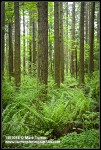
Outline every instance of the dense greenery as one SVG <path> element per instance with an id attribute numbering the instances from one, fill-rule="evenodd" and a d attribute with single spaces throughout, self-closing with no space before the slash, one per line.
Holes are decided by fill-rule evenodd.
<path id="1" fill-rule="evenodd" d="M 19 135 L 23 136 L 27 135 L 32 136 L 46 136 L 50 139 L 60 139 L 60 144 L 47 144 L 43 146 L 39 144 L 34 147 L 56 147 L 81 148 L 97 148 L 99 145 L 99 134 L 98 130 L 99 126 L 99 112 L 95 111 L 98 109 L 99 103 L 98 98 L 99 100 L 99 88 L 96 86 L 98 85 L 96 77 L 99 73 L 95 72 L 90 83 L 88 88 L 88 81 L 83 87 L 79 86 L 77 81 L 69 76 L 68 75 L 66 79 L 59 89 L 56 88 L 52 78 L 49 78 L 48 96 L 48 101 L 43 101 L 39 100 L 41 87 L 36 87 L 36 79 L 32 77 L 26 76 L 24 77 L 19 91 L 17 93 L 13 82 L 13 77 L 11 83 L 5 78 L 3 85 L 3 98 L 2 96 L 3 104 L 3 139 L 5 139 L 5 136 L 10 135 L 15 136 Z M 4 144 L 3 147 L 9 147 L 9 144 Z M 89 144 L 86 144 L 85 140 L 87 140 Z M 77 133 L 81 133 L 79 137 Z M 17 146 L 20 147 L 20 145 Z"/>

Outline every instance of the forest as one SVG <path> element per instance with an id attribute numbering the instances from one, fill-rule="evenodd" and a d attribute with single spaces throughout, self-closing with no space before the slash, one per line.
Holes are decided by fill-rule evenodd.
<path id="1" fill-rule="evenodd" d="M 1 3 L 1 53 L 2 91 L 2 148 L 10 149 L 13 148 L 27 148 L 31 149 L 36 148 L 42 148 L 46 149 L 57 148 L 77 149 L 82 148 L 90 148 L 94 149 L 100 147 L 100 131 L 99 127 L 100 123 L 100 80 L 100 1 L 83 1 L 57 2 L 59 1 L 52 2 L 44 1 L 34 2 L 22 1 L 24 2 L 16 1 L 7 2 L 3 1 Z"/>

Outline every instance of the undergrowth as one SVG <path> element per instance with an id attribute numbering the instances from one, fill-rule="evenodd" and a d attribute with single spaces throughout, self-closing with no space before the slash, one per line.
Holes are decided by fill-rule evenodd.
<path id="1" fill-rule="evenodd" d="M 15 136 L 19 135 L 23 136 L 27 135 L 32 136 L 46 136 L 50 139 L 53 138 L 62 138 L 62 142 L 63 140 L 64 142 L 66 137 L 68 142 L 67 141 L 66 147 L 68 144 L 70 136 L 62 136 L 64 135 L 74 131 L 77 132 L 79 126 L 86 135 L 85 130 L 89 129 L 98 128 L 99 120 L 99 114 L 95 112 L 95 114 L 91 109 L 94 104 L 94 100 L 91 96 L 89 91 L 88 97 L 87 95 L 86 97 L 85 94 L 84 89 L 81 89 L 78 85 L 77 81 L 75 79 L 68 76 L 63 84 L 61 84 L 61 87 L 57 89 L 52 79 L 50 77 L 50 81 L 48 86 L 48 90 L 47 99 L 49 100 L 43 101 L 39 99 L 39 94 L 41 90 L 42 87 L 38 87 L 37 84 L 36 79 L 31 77 L 25 76 L 22 81 L 22 83 L 19 91 L 16 92 L 13 80 L 11 83 L 9 82 L 5 79 L 3 83 L 2 90 L 2 98 L 3 110 L 2 115 L 3 123 L 2 121 L 3 137 L 3 147 L 4 147 L 8 146 L 4 143 L 5 137 L 5 136 L 10 135 Z M 78 146 L 79 148 L 79 145 L 75 145 Z M 85 145 L 82 146 L 85 147 Z M 65 143 L 64 146 L 65 148 Z"/>

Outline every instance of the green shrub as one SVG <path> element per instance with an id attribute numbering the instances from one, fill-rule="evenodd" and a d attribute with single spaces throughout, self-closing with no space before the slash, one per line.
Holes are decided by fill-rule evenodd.
<path id="1" fill-rule="evenodd" d="M 68 134 L 64 136 L 63 136 L 59 139 L 57 140 L 60 140 L 60 143 L 56 144 L 45 144 L 31 145 L 33 148 L 45 148 L 43 149 L 48 148 L 68 148 L 66 149 L 70 148 L 68 149 L 75 148 L 75 149 L 82 148 L 80 149 L 84 148 L 88 148 L 86 149 L 93 148 L 99 148 L 100 144 L 99 136 L 99 132 L 98 130 L 90 129 L 92 130 L 88 130 L 83 132 L 79 134 L 78 134 L 75 132 Z"/>
<path id="2" fill-rule="evenodd" d="M 97 130 L 91 129 L 93 130 L 88 130 L 79 134 L 78 134 L 74 132 L 75 133 L 71 133 L 67 135 L 66 135 L 63 137 L 61 137 L 61 147 L 70 148 L 99 148 L 99 131 Z"/>
<path id="3" fill-rule="evenodd" d="M 100 121 L 99 118 L 99 112 L 92 112 L 86 111 L 88 112 L 85 112 L 82 116 L 84 127 L 86 129 L 97 128 L 98 130 L 100 122 L 98 121 Z"/>
<path id="4" fill-rule="evenodd" d="M 97 123 L 98 121 L 96 118 L 96 123 L 91 119 L 89 114 L 89 118 L 87 121 L 87 116 L 86 112 L 91 110 L 90 109 L 91 104 L 92 100 L 91 97 L 86 97 L 83 91 L 83 90 L 78 87 L 77 86 L 77 82 L 73 79 L 71 81 L 67 81 L 71 79 L 66 79 L 66 82 L 71 82 L 67 86 L 65 82 L 63 85 L 62 83 L 60 88 L 56 88 L 54 83 L 53 80 L 49 82 L 47 98 L 47 101 L 43 101 L 39 99 L 42 86 L 38 87 L 36 82 L 36 78 L 30 78 L 25 76 L 22 80 L 22 83 L 19 91 L 15 91 L 14 84 L 13 82 L 9 83 L 8 81 L 3 82 L 3 103 L 4 107 L 2 115 L 3 122 L 2 120 L 3 132 L 3 138 L 7 135 L 27 135 L 46 136 L 52 138 L 58 137 L 62 135 L 72 131 L 71 129 L 76 126 L 73 126 L 78 122 L 82 123 L 84 125 L 84 129 L 91 129 L 93 125 Z M 13 93 L 13 96 L 11 96 L 11 93 Z M 23 147 L 24 145 L 25 144 L 20 145 Z M 30 147 L 29 143 L 27 146 Z M 71 124 L 74 122 L 75 124 Z M 37 145 L 33 145 L 36 146 L 37 148 Z M 83 115 L 85 114 L 86 116 Z M 59 136 L 57 135 L 60 134 Z M 5 143 L 4 146 L 5 148 Z M 65 143 L 64 146 L 65 148 Z"/>
<path id="5" fill-rule="evenodd" d="M 87 77 L 86 85 L 85 86 L 86 88 L 84 89 L 89 89 L 86 95 L 84 96 L 91 98 L 92 100 L 91 107 L 91 111 L 99 111 L 100 100 L 99 102 L 100 98 L 98 97 L 100 97 L 99 93 L 101 92 L 99 92 L 100 88 L 100 82 L 99 75 L 99 71 L 95 71 L 94 73 L 93 71 L 93 74 L 91 78 Z"/>
<path id="6" fill-rule="evenodd" d="M 10 83 L 7 79 L 3 81 L 2 86 L 2 107 L 4 108 L 9 104 L 11 104 L 14 100 L 15 94 L 16 92 L 15 87 L 13 82 Z"/>

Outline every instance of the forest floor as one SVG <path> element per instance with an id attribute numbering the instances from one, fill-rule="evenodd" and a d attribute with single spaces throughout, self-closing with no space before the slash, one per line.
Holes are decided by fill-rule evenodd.
<path id="1" fill-rule="evenodd" d="M 98 80 L 94 79 L 97 77 L 96 72 L 93 79 L 88 82 L 89 78 L 86 78 L 86 84 L 82 86 L 79 85 L 77 81 L 69 76 L 66 77 L 65 81 L 61 84 L 60 88 L 56 88 L 53 78 L 49 76 L 48 88 L 48 92 L 47 96 L 41 93 L 43 86 L 37 84 L 36 78 L 31 77 L 27 76 L 23 77 L 21 85 L 19 92 L 15 90 L 13 78 L 11 82 L 10 82 L 5 78 L 3 82 L 2 91 L 3 92 L 2 101 L 3 111 L 2 116 L 3 122 L 2 120 L 3 136 L 3 148 L 99 148 L 99 93 Z M 28 138 L 26 143 L 21 143 L 17 144 L 16 142 L 11 143 L 7 143 L 7 136 L 24 136 L 22 137 L 28 136 L 30 141 L 30 137 L 33 137 L 32 143 L 28 143 Z M 40 97 L 44 97 L 44 100 L 40 99 Z M 9 139 L 10 141 L 15 139 Z"/>

